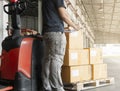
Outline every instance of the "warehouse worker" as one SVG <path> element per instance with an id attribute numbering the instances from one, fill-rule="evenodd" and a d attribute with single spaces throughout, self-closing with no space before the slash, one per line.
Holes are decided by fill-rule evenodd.
<path id="1" fill-rule="evenodd" d="M 65 52 L 66 42 L 66 38 L 64 32 L 64 26 L 63 21 L 67 23 L 68 25 L 72 27 L 76 30 L 79 30 L 78 26 L 77 26 L 72 22 L 67 13 L 65 9 L 64 0 L 42 0 L 42 4 L 43 22 L 43 36 L 45 43 L 45 59 L 43 61 L 43 70 L 42 74 L 43 86 L 44 90 L 42 91 L 65 91 L 63 87 L 62 79 L 61 78 L 61 67 L 63 64 L 63 60 Z"/>

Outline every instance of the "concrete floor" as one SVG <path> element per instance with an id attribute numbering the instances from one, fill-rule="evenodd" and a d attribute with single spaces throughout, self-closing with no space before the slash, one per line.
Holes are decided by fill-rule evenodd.
<path id="1" fill-rule="evenodd" d="M 108 57 L 104 58 L 104 63 L 107 63 L 108 65 L 108 77 L 114 77 L 115 79 L 115 84 L 108 86 L 98 88 L 87 90 L 83 90 L 86 91 L 120 91 L 120 57 Z"/>

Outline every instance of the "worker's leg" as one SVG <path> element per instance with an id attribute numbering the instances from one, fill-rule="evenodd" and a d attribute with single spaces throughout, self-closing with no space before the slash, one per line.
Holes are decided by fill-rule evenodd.
<path id="1" fill-rule="evenodd" d="M 44 90 L 42 91 L 48 91 L 46 90 L 51 91 L 52 91 L 51 88 L 51 86 L 49 82 L 49 76 L 50 70 L 49 72 L 50 66 L 50 61 L 49 50 L 50 52 L 49 43 L 49 38 L 46 34 L 44 37 L 45 46 L 44 47 L 44 58 L 42 64 L 42 76 L 43 88 Z"/>
<path id="2" fill-rule="evenodd" d="M 66 38 L 64 33 L 59 32 L 57 33 L 52 34 L 52 39 L 51 37 L 52 41 L 51 46 L 52 46 L 51 51 L 50 50 L 51 54 L 50 52 L 51 56 L 50 71 L 50 82 L 52 89 L 52 91 L 64 91 L 63 86 L 62 80 L 61 77 L 61 67 L 63 64 L 63 60 L 65 52 L 66 42 Z"/>
<path id="3" fill-rule="evenodd" d="M 55 60 L 51 62 L 50 69 L 50 82 L 52 89 L 52 91 L 64 91 L 63 86 L 62 80 L 61 77 L 61 67 L 63 63 L 59 61 L 62 59 L 62 55 L 61 57 L 57 57 L 57 54 L 55 59 L 54 57 L 53 60 Z"/>
<path id="4" fill-rule="evenodd" d="M 63 59 L 65 52 L 66 42 L 66 38 L 64 33 L 58 32 L 49 32 L 51 33 L 47 33 L 44 35 L 45 43 L 47 47 L 46 49 L 47 53 L 46 52 L 47 56 L 45 58 L 43 68 L 44 68 L 43 73 L 43 85 L 46 90 L 49 90 L 51 85 L 52 90 L 50 91 L 64 91 L 62 82 L 61 77 L 61 67 L 63 64 Z"/>

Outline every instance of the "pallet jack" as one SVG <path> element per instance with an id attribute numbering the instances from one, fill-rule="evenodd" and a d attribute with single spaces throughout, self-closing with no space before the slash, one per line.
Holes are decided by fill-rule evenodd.
<path id="1" fill-rule="evenodd" d="M 4 11 L 11 16 L 12 24 L 12 36 L 9 36 L 4 39 L 2 43 L 2 52 L 0 58 L 1 58 L 0 75 L 0 91 L 40 91 L 42 86 L 41 79 L 41 64 L 43 56 L 43 44 L 42 37 L 40 36 L 35 35 L 21 36 L 20 32 L 21 30 L 21 26 L 20 15 L 26 8 L 26 2 L 22 2 L 19 0 L 10 0 L 9 3 L 10 4 L 4 5 Z M 10 8 L 9 9 L 7 12 L 6 8 Z"/>

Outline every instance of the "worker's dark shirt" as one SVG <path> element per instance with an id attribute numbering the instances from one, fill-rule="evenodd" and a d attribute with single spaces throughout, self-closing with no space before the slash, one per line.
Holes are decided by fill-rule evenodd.
<path id="1" fill-rule="evenodd" d="M 59 15 L 58 10 L 58 8 L 62 7 L 66 7 L 64 5 L 64 0 L 42 0 L 42 7 L 43 21 L 43 33 L 48 32 L 63 32 L 64 30 L 64 25 L 62 20 Z"/>

